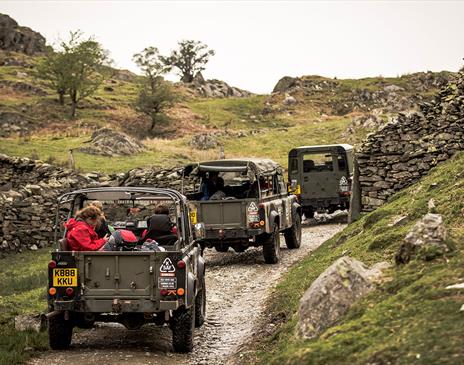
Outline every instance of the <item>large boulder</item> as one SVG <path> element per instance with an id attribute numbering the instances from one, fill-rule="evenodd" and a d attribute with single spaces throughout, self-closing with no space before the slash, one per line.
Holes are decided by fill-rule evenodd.
<path id="1" fill-rule="evenodd" d="M 79 151 L 91 154 L 109 156 L 130 155 L 142 152 L 144 148 L 143 144 L 135 139 L 123 133 L 106 128 L 102 128 L 93 132 L 91 139 L 88 143 L 92 143 L 88 146 L 79 148 Z"/>
<path id="2" fill-rule="evenodd" d="M 218 147 L 219 146 L 219 142 L 216 136 L 212 133 L 205 133 L 203 134 L 198 134 L 193 136 L 189 143 L 190 146 L 196 149 L 201 150 L 206 150 Z"/>
<path id="3" fill-rule="evenodd" d="M 318 336 L 322 332 L 334 324 L 342 315 L 346 313 L 353 303 L 363 296 L 370 292 L 374 287 L 374 282 L 380 278 L 381 274 L 381 270 L 389 266 L 386 262 L 374 265 L 370 270 L 366 265 L 359 261 L 347 256 L 338 259 L 317 278 L 306 292 L 300 301 L 298 329 L 300 336 L 307 338 L 313 338 Z"/>
<path id="4" fill-rule="evenodd" d="M 41 34 L 30 29 L 30 28 L 19 26 L 17 22 L 6 14 L 0 14 L 0 49 L 8 51 L 22 52 L 31 55 L 44 52 L 46 39 Z"/>
<path id="5" fill-rule="evenodd" d="M 448 252 L 450 249 L 446 242 L 446 228 L 443 222 L 443 217 L 439 214 L 428 213 L 423 218 L 418 221 L 406 236 L 395 257 L 397 263 L 407 263 L 412 259 L 417 257 L 429 260 Z"/>

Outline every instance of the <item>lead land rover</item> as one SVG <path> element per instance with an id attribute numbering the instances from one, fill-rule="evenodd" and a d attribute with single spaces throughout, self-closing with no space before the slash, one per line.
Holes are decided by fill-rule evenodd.
<path id="1" fill-rule="evenodd" d="M 353 146 L 345 144 L 305 146 L 292 149 L 289 153 L 288 168 L 288 177 L 290 184 L 289 190 L 298 196 L 303 212 L 307 218 L 312 218 L 315 212 L 327 212 L 332 213 L 338 209 L 349 209 L 353 171 Z"/>
<path id="2" fill-rule="evenodd" d="M 214 246 L 217 251 L 224 252 L 231 247 L 237 252 L 241 252 L 252 246 L 262 246 L 265 263 L 278 263 L 280 256 L 280 232 L 284 233 L 287 247 L 291 249 L 299 248 L 301 243 L 301 211 L 295 195 L 288 195 L 280 166 L 271 160 L 263 159 L 239 159 L 208 161 L 189 165 L 184 168 L 184 179 L 195 180 L 195 193 L 187 194 L 189 204 L 192 224 L 200 221 L 204 223 L 207 235 L 201 241 L 202 248 Z M 209 200 L 210 194 L 204 192 L 209 187 L 214 188 L 218 178 L 222 178 L 224 182 L 223 195 L 220 200 Z"/>
<path id="3" fill-rule="evenodd" d="M 71 343 L 73 327 L 89 328 L 96 321 L 123 323 L 128 329 L 137 329 L 146 323 L 169 324 L 172 330 L 173 349 L 177 352 L 190 352 L 193 346 L 193 330 L 204 323 L 206 305 L 205 286 L 205 265 L 190 225 L 188 207 L 184 196 L 174 190 L 149 188 L 122 188 L 97 188 L 74 191 L 61 196 L 58 200 L 55 234 L 56 249 L 52 253 L 52 259 L 49 263 L 48 307 L 49 339 L 51 349 L 66 349 Z M 111 237 L 123 236 L 129 232 L 131 237 L 139 238 L 147 228 L 148 218 L 153 217 L 154 209 L 161 204 L 169 208 L 169 219 L 176 228 L 173 239 L 162 241 L 160 237 L 158 249 L 154 250 L 155 244 L 143 246 L 136 240 L 116 240 L 112 251 L 68 251 L 65 237 L 62 221 L 73 217 L 78 209 L 86 206 L 96 199 L 102 203 L 107 222 L 116 230 Z M 202 234 L 202 225 L 198 224 L 195 228 L 197 236 Z"/>

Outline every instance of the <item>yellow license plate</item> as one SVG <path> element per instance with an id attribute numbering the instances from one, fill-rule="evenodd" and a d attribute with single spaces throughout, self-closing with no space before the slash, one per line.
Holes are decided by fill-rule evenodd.
<path id="1" fill-rule="evenodd" d="M 196 224 L 197 222 L 197 212 L 195 211 L 190 211 L 190 219 L 192 224 Z"/>
<path id="2" fill-rule="evenodd" d="M 70 287 L 77 286 L 77 268 L 56 268 L 54 269 L 53 270 L 53 286 L 59 286 L 57 287 L 63 286 Z"/>

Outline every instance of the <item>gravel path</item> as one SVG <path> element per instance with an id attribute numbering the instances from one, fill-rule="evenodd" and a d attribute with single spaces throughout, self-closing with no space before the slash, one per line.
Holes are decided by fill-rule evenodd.
<path id="1" fill-rule="evenodd" d="M 138 365 L 204 364 L 212 365 L 227 364 L 233 358 L 240 345 L 246 342 L 247 338 L 253 334 L 254 325 L 262 312 L 265 299 L 280 277 L 293 264 L 307 255 L 325 241 L 344 228 L 344 224 L 333 224 L 313 225 L 303 224 L 303 245 L 297 250 L 287 250 L 282 236 L 282 260 L 276 265 L 268 265 L 264 263 L 261 250 L 253 248 L 239 254 L 232 251 L 221 253 L 210 250 L 205 251 L 207 266 L 206 282 L 207 288 L 207 318 L 203 327 L 195 331 L 195 349 L 191 354 L 179 354 L 171 353 L 171 332 L 168 327 L 144 326 L 141 330 L 130 331 L 117 324 L 98 324 L 93 330 L 79 330 L 73 337 L 72 347 L 67 351 L 49 351 L 30 361 L 28 365 L 109 365 L 117 362 Z"/>

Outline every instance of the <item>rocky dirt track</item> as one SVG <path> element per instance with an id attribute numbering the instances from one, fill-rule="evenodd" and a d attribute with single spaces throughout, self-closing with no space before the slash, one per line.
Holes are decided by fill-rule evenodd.
<path id="1" fill-rule="evenodd" d="M 61 364 L 74 365 L 102 365 L 118 363 L 125 363 L 133 365 L 152 364 L 208 364 L 217 365 L 231 362 L 240 363 L 237 353 L 238 348 L 253 334 L 254 327 L 263 311 L 263 304 L 270 290 L 285 271 L 293 264 L 301 259 L 343 228 L 343 224 L 332 223 L 320 225 L 310 225 L 304 221 L 303 228 L 303 240 L 301 248 L 296 250 L 286 250 L 283 235 L 281 239 L 283 260 L 277 265 L 266 265 L 262 256 L 261 248 L 257 249 L 253 248 L 239 254 L 232 251 L 221 253 L 210 250 L 205 251 L 207 266 L 206 284 L 207 288 L 207 318 L 203 327 L 195 331 L 195 351 L 190 354 L 176 354 L 171 352 L 171 332 L 168 327 L 146 326 L 139 330 L 130 331 L 119 325 L 113 324 L 98 324 L 93 330 L 82 330 L 74 334 L 71 350 L 48 352 L 29 362 L 29 365 L 57 365 Z"/>

